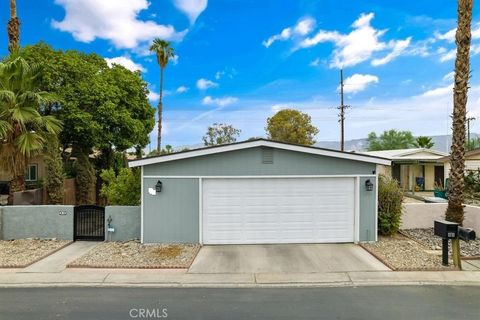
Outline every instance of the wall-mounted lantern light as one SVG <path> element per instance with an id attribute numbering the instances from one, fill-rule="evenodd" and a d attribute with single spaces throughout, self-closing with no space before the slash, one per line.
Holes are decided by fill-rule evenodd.
<path id="1" fill-rule="evenodd" d="M 158 180 L 155 186 L 155 190 L 158 194 L 159 193 L 162 191 L 162 182 L 159 180 Z"/>
<path id="2" fill-rule="evenodd" d="M 370 179 L 368 179 L 365 181 L 365 185 L 366 191 L 373 191 L 373 186 L 374 186 Z"/>

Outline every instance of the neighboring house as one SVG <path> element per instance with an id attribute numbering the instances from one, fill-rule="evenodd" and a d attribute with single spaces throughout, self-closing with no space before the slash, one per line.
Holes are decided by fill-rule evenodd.
<path id="1" fill-rule="evenodd" d="M 475 150 L 467 151 L 465 154 L 465 170 L 466 172 L 480 170 L 480 148 Z M 440 160 L 444 165 L 444 172 L 445 178 L 449 178 L 450 168 L 450 157 L 449 155 L 440 159 Z"/>
<path id="2" fill-rule="evenodd" d="M 377 165 L 390 166 L 390 160 L 361 154 L 284 143 L 261 139 L 217 146 L 134 160 L 129 162 L 129 167 L 141 167 L 142 178 L 141 225 L 141 242 L 146 243 L 252 244 L 349 242 L 377 240 Z"/>
<path id="3" fill-rule="evenodd" d="M 399 181 L 400 186 L 405 190 L 411 191 L 426 190 L 434 190 L 436 183 L 443 186 L 445 179 L 443 157 L 447 156 L 447 154 L 439 151 L 421 148 L 389 150 L 363 152 L 363 154 L 385 158 L 392 161 L 391 167 L 382 167 L 378 168 L 379 173 L 387 173 L 392 175 L 392 177 Z"/>
<path id="4" fill-rule="evenodd" d="M 44 155 L 38 155 L 31 158 L 28 163 L 26 172 L 25 177 L 27 184 L 36 184 L 40 181 L 45 179 L 46 172 L 45 168 Z M 8 184 L 12 178 L 12 176 L 10 172 L 0 169 L 0 183 Z"/>

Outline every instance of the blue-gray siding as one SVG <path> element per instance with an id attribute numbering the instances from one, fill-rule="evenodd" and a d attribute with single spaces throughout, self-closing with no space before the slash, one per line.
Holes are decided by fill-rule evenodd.
<path id="1" fill-rule="evenodd" d="M 154 196 L 148 194 L 148 188 L 154 188 L 158 179 L 144 179 L 143 193 L 144 195 L 144 235 L 143 242 L 148 243 L 199 243 L 199 188 L 198 179 L 161 179 L 163 186 L 162 192 Z"/>
<path id="2" fill-rule="evenodd" d="M 144 166 L 144 176 L 150 175 L 187 176 L 191 175 L 198 176 L 202 176 L 215 175 L 219 176 L 242 175 L 327 175 L 350 174 L 371 174 L 376 169 L 376 165 L 371 163 L 334 158 L 278 149 L 273 149 L 273 164 L 262 164 L 262 147 L 233 151 L 210 155 L 155 164 Z"/>
<path id="3" fill-rule="evenodd" d="M 247 149 L 161 163 L 143 166 L 143 176 L 252 176 L 299 175 L 372 175 L 371 180 L 375 184 L 374 173 L 377 165 L 370 163 L 315 155 L 278 149 L 273 149 L 273 163 L 269 164 L 262 163 L 262 147 Z M 144 186 L 142 202 L 144 206 L 144 242 L 173 242 L 190 243 L 199 241 L 199 180 L 195 178 L 161 178 L 163 189 L 161 193 L 154 196 L 148 194 L 148 188 L 154 188 L 158 178 L 143 178 Z M 360 182 L 360 241 L 373 241 L 375 237 L 375 191 L 367 192 L 364 187 L 366 178 L 362 178 Z"/>

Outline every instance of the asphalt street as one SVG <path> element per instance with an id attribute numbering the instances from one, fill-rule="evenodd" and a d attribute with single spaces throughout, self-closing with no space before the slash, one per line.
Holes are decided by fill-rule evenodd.
<path id="1" fill-rule="evenodd" d="M 163 289 L 146 288 L 0 288 L 0 320 L 15 320 L 70 319 L 74 320 L 107 319 L 111 320 L 124 319 L 224 319 L 353 319 L 386 320 L 406 319 L 410 320 L 447 319 L 480 319 L 480 287 L 440 286 L 394 286 L 386 287 L 298 288 L 252 289 L 219 289 L 181 288 Z"/>

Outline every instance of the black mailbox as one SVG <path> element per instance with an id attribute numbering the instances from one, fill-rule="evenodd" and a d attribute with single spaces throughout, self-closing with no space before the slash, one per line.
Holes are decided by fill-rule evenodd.
<path id="1" fill-rule="evenodd" d="M 462 240 L 466 241 L 467 242 L 471 240 L 475 240 L 476 238 L 476 234 L 474 230 L 469 228 L 459 227 L 458 230 L 458 237 Z"/>
<path id="2" fill-rule="evenodd" d="M 442 220 L 440 221 L 435 219 L 434 224 L 434 233 L 435 235 L 443 238 L 444 239 L 456 239 L 458 235 L 458 223 Z"/>

